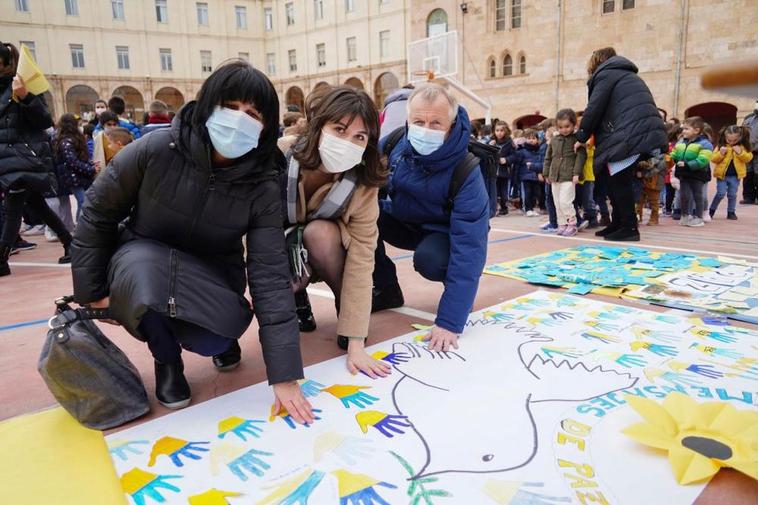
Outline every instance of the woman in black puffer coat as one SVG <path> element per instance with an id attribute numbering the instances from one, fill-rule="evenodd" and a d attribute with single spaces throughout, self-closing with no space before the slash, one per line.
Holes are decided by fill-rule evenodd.
<path id="1" fill-rule="evenodd" d="M 577 139 L 584 145 L 594 133 L 595 141 L 594 170 L 598 178 L 608 178 L 608 193 L 613 207 L 611 225 L 595 234 L 610 240 L 635 241 L 639 239 L 633 190 L 635 168 L 638 162 L 649 158 L 658 151 L 667 150 L 667 137 L 665 127 L 650 91 L 644 81 L 637 75 L 638 69 L 631 61 L 616 54 L 612 47 L 595 50 L 588 63 L 588 85 L 589 95 L 588 104 L 584 111 L 579 129 L 576 133 Z M 611 167 L 616 174 L 610 176 Z"/>
<path id="2" fill-rule="evenodd" d="M 16 74 L 19 53 L 15 45 L 0 42 L 0 192 L 4 193 L 4 220 L 0 237 L 0 276 L 10 275 L 8 260 L 12 246 L 16 242 L 21 223 L 25 204 L 57 234 L 64 248 L 64 255 L 59 259 L 59 263 L 70 263 L 69 250 L 72 237 L 59 218 L 46 204 L 43 194 L 55 191 L 55 181 L 50 142 L 45 130 L 54 124 L 44 99 L 27 91 L 22 80 Z"/>
<path id="3" fill-rule="evenodd" d="M 241 361 L 237 340 L 252 322 L 253 310 L 244 295 L 247 283 L 251 291 L 269 383 L 273 385 L 277 404 L 299 421 L 313 421 L 311 410 L 296 381 L 303 378 L 298 329 L 284 240 L 278 178 L 284 159 L 276 146 L 279 112 L 277 93 L 267 77 L 244 61 L 235 61 L 219 67 L 203 84 L 196 101 L 187 103 L 174 119 L 170 128 L 155 131 L 123 148 L 88 190 L 72 248 L 73 277 L 76 302 L 97 308 L 110 307 L 113 318 L 137 338 L 146 342 L 155 359 L 157 400 L 169 408 L 182 408 L 190 403 L 190 388 L 183 374 L 181 348 L 212 357 L 218 370 L 231 370 Z"/>

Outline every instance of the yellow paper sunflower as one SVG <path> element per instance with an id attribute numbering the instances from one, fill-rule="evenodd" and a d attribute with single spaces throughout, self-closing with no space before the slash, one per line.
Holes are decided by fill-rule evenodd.
<path id="1" fill-rule="evenodd" d="M 668 451 L 668 458 L 677 481 L 681 484 L 688 484 L 710 478 L 722 467 L 731 467 L 758 480 L 758 411 L 739 411 L 731 405 L 721 402 L 700 403 L 680 393 L 672 393 L 660 404 L 652 400 L 631 395 L 625 397 L 630 406 L 644 418 L 645 422 L 635 424 L 623 430 L 626 435 L 645 445 Z"/>

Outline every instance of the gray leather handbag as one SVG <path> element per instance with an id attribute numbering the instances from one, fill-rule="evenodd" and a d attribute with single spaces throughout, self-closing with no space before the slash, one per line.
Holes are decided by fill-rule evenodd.
<path id="1" fill-rule="evenodd" d="M 65 409 L 82 424 L 93 429 L 103 430 L 121 425 L 143 415 L 149 411 L 148 397 L 138 371 L 123 352 L 101 332 L 93 320 L 110 318 L 109 309 L 72 308 L 69 304 L 74 300 L 69 296 L 56 300 L 56 312 L 49 322 L 49 330 L 38 363 L 38 369 L 52 394 Z"/>

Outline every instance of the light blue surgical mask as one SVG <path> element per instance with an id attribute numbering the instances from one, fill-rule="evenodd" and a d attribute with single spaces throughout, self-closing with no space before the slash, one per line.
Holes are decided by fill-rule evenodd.
<path id="1" fill-rule="evenodd" d="M 206 122 L 206 126 L 214 149 L 224 158 L 233 159 L 241 157 L 257 147 L 263 127 L 262 123 L 244 112 L 220 106 L 216 106 L 213 112 Z"/>
<path id="2" fill-rule="evenodd" d="M 409 141 L 416 152 L 422 155 L 427 155 L 431 154 L 440 148 L 444 144 L 446 131 L 432 130 L 416 125 L 409 125 L 407 136 Z"/>

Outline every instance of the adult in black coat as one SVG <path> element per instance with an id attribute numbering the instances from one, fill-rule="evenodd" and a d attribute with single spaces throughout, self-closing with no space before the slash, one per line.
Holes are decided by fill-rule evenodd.
<path id="1" fill-rule="evenodd" d="M 658 150 L 665 150 L 667 146 L 666 130 L 649 88 L 637 74 L 638 69 L 630 60 L 617 55 L 612 47 L 595 50 L 588 63 L 588 84 L 589 98 L 577 133 L 578 145 L 586 143 L 594 133 L 595 140 L 594 170 L 598 178 L 608 178 L 608 190 L 613 208 L 611 226 L 596 232 L 596 236 L 604 236 L 608 240 L 639 240 L 633 190 L 635 166 L 638 162 L 648 158 Z M 621 169 L 610 177 L 609 164 L 614 165 L 614 171 Z"/>
<path id="2" fill-rule="evenodd" d="M 235 61 L 219 67 L 204 83 L 196 100 L 187 104 L 174 119 L 171 128 L 156 131 L 122 148 L 88 191 L 72 249 L 75 301 L 97 308 L 110 306 L 113 318 L 137 338 L 146 342 L 156 361 L 156 397 L 168 408 L 181 408 L 190 402 L 190 390 L 182 371 L 181 348 L 211 357 L 219 370 L 233 369 L 240 361 L 239 339 L 253 318 L 253 310 L 244 295 L 247 280 L 259 326 L 259 332 L 269 383 L 273 385 L 276 402 L 300 422 L 313 421 L 311 410 L 296 381 L 303 378 L 298 329 L 283 234 L 278 178 L 284 159 L 276 147 L 279 107 L 276 91 L 266 76 L 245 62 Z"/>
<path id="3" fill-rule="evenodd" d="M 59 218 L 46 204 L 43 194 L 55 192 L 55 179 L 50 142 L 46 130 L 54 124 L 43 97 L 28 92 L 22 80 L 16 74 L 19 52 L 13 44 L 0 42 L 0 190 L 4 195 L 4 220 L 0 237 L 0 276 L 10 275 L 8 260 L 12 247 L 17 240 L 25 204 L 57 234 L 64 248 L 64 255 L 59 259 L 59 263 L 70 263 L 69 249 L 72 237 Z"/>

